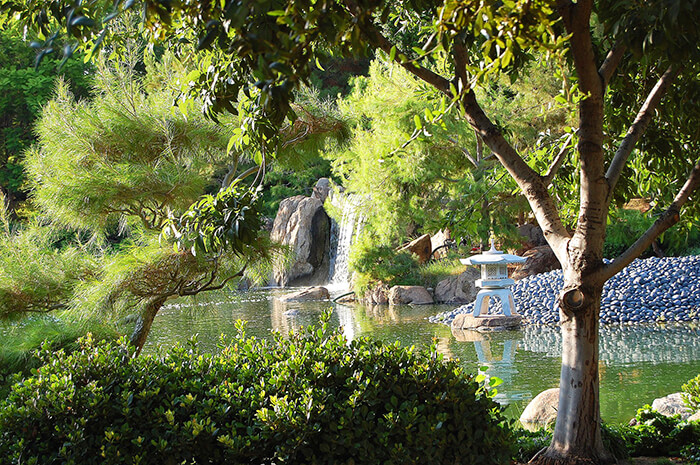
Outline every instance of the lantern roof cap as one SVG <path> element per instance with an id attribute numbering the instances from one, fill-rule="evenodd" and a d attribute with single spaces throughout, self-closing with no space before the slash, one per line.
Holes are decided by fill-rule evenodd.
<path id="1" fill-rule="evenodd" d="M 507 254 L 500 251 L 496 250 L 493 237 L 491 240 L 491 249 L 481 254 L 475 255 L 465 259 L 461 259 L 460 262 L 465 265 L 499 264 L 520 263 L 526 262 L 527 258 L 511 254 Z"/>

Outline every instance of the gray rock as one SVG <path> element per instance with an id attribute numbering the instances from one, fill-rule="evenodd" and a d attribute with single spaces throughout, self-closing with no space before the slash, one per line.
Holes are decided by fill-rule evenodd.
<path id="1" fill-rule="evenodd" d="M 388 298 L 389 288 L 386 284 L 379 282 L 375 287 L 371 289 L 366 292 L 363 299 L 363 303 L 368 306 L 380 305 L 384 305 L 388 304 L 389 300 Z"/>
<path id="2" fill-rule="evenodd" d="M 674 393 L 664 397 L 655 399 L 652 404 L 652 409 L 666 416 L 670 416 L 680 414 L 682 419 L 686 419 L 691 416 L 691 412 L 683 401 L 681 393 Z"/>
<path id="3" fill-rule="evenodd" d="M 413 305 L 418 305 L 433 304 L 434 300 L 428 291 L 423 286 L 394 286 L 389 290 L 388 297 L 389 304 L 394 305 L 408 304 Z"/>
<path id="4" fill-rule="evenodd" d="M 322 202 L 316 198 L 301 196 L 296 196 L 282 200 L 273 227 L 270 240 L 289 246 L 293 251 L 295 258 L 290 267 L 286 267 L 284 263 L 279 262 L 275 264 L 273 275 L 274 284 L 280 286 L 299 286 L 323 284 L 327 281 L 329 270 L 330 221 L 323 208 Z"/>
<path id="5" fill-rule="evenodd" d="M 282 302 L 296 302 L 313 301 L 328 300 L 330 297 L 329 291 L 324 287 L 312 287 L 296 292 L 292 293 L 276 298 Z"/>
<path id="6" fill-rule="evenodd" d="M 434 295 L 435 301 L 443 303 L 453 303 L 462 304 L 472 302 L 475 300 L 479 289 L 476 287 L 475 282 L 480 277 L 480 273 L 478 269 L 471 267 L 464 272 L 457 276 L 452 276 L 439 282 L 435 289 Z"/>
<path id="7" fill-rule="evenodd" d="M 451 240 L 451 235 L 449 230 L 445 229 L 439 231 L 431 237 L 431 244 L 433 252 L 432 254 L 432 258 L 437 259 L 441 258 L 447 255 L 448 250 L 446 246 Z"/>
<path id="8" fill-rule="evenodd" d="M 559 398 L 559 388 L 551 388 L 540 393 L 529 403 L 518 420 L 527 428 L 537 429 L 555 423 L 557 413 Z"/>
<path id="9" fill-rule="evenodd" d="M 331 190 L 331 184 L 330 179 L 326 178 L 320 178 L 317 182 L 313 189 L 311 197 L 316 198 L 323 204 L 328 196 Z"/>

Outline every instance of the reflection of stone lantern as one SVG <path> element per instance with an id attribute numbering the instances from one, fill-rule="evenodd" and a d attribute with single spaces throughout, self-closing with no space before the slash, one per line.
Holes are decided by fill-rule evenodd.
<path id="1" fill-rule="evenodd" d="M 491 249 L 481 254 L 460 260 L 464 265 L 477 265 L 481 267 L 481 279 L 477 280 L 475 285 L 481 288 L 477 295 L 472 315 L 459 315 L 453 322 L 452 327 L 458 329 L 506 329 L 515 328 L 519 325 L 521 318 L 515 311 L 515 305 L 510 287 L 516 282 L 508 276 L 507 264 L 524 263 L 526 258 L 504 253 L 495 249 L 493 238 L 491 244 Z M 496 297 L 500 299 L 502 305 L 503 315 L 488 315 L 488 305 L 491 297 Z"/>
<path id="2" fill-rule="evenodd" d="M 512 279 L 508 277 L 508 264 L 524 263 L 526 258 L 504 253 L 496 250 L 493 239 L 491 241 L 491 249 L 481 254 L 460 260 L 464 265 L 477 265 L 481 266 L 481 279 L 476 281 L 476 286 L 481 288 L 477 295 L 474 307 L 473 317 L 478 317 L 482 312 L 487 313 L 489 301 L 491 297 L 498 297 L 502 302 L 503 315 L 510 316 L 515 312 L 515 305 L 510 287 L 516 282 Z"/>

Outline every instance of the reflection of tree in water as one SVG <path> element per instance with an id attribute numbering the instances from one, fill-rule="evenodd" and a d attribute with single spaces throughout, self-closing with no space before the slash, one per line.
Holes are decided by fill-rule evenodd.
<path id="1" fill-rule="evenodd" d="M 488 377 L 497 377 L 503 380 L 507 392 L 503 389 L 496 395 L 496 400 L 502 403 L 509 403 L 515 400 L 533 397 L 528 390 L 517 390 L 514 378 L 518 373 L 515 363 L 516 354 L 519 347 L 519 339 L 508 339 L 497 338 L 491 333 L 470 330 L 455 329 L 451 331 L 458 342 L 473 342 L 479 367 L 488 367 L 485 371 L 480 371 Z M 519 332 L 507 332 L 513 337 L 520 336 Z"/>
<path id="2" fill-rule="evenodd" d="M 691 324 L 677 325 L 612 326 L 602 327 L 600 331 L 600 360 L 605 363 L 634 363 L 647 362 L 656 363 L 679 362 L 688 362 L 700 360 L 700 328 Z M 544 353 L 552 357 L 558 357 L 561 352 L 561 334 L 558 327 L 533 326 L 527 326 L 522 329 L 523 337 L 521 344 L 521 349 L 535 352 Z"/>

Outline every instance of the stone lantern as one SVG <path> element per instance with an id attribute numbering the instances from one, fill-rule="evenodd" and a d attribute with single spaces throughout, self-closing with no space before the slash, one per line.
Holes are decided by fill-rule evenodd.
<path id="1" fill-rule="evenodd" d="M 515 305 L 510 287 L 516 282 L 509 277 L 507 268 L 509 264 L 525 263 L 526 258 L 504 253 L 495 249 L 493 238 L 491 244 L 491 249 L 481 254 L 459 260 L 466 265 L 477 265 L 481 267 L 481 278 L 476 281 L 476 286 L 480 288 L 475 301 L 473 315 L 460 315 L 454 320 L 452 325 L 453 329 L 511 329 L 519 326 L 521 318 L 515 311 Z M 502 305 L 503 315 L 487 315 L 489 301 L 493 296 L 500 299 Z"/>

